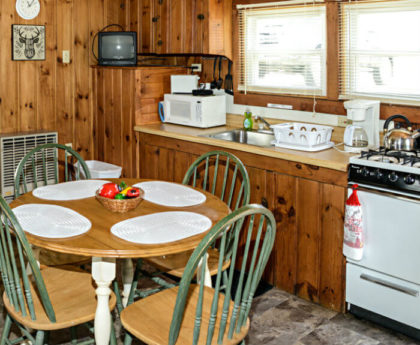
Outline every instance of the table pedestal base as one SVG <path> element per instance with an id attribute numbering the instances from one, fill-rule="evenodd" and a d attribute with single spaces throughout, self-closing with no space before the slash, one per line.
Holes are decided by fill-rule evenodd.
<path id="1" fill-rule="evenodd" d="M 108 345 L 110 341 L 111 331 L 111 321 L 112 323 L 111 314 L 109 308 L 109 300 L 111 293 L 110 285 L 116 276 L 116 260 L 113 258 L 102 258 L 94 257 L 92 260 L 92 276 L 97 286 L 96 292 L 97 298 L 97 307 L 95 315 L 94 326 L 95 343 L 98 345 Z"/>

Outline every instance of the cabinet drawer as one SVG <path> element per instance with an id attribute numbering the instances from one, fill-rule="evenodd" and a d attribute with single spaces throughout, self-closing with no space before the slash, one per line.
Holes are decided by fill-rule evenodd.
<path id="1" fill-rule="evenodd" d="M 420 318 L 418 317 L 420 308 L 420 286 L 415 284 L 373 271 L 348 262 L 346 274 L 346 302 L 350 303 L 408 325 L 420 329 Z"/>

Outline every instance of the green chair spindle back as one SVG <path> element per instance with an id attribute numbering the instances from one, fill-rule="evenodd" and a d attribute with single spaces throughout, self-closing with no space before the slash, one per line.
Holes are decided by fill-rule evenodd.
<path id="1" fill-rule="evenodd" d="M 80 179 L 80 171 L 82 168 L 86 180 L 91 178 L 89 170 L 84 160 L 78 153 L 68 146 L 52 143 L 48 143 L 36 147 L 25 155 L 20 162 L 15 172 L 15 196 L 17 197 L 22 193 L 28 193 L 28 183 L 33 183 L 33 188 L 37 188 L 40 181 L 43 185 L 59 183 L 59 163 L 58 150 L 64 151 L 64 174 L 65 182 L 72 180 L 72 173 L 74 173 L 76 181 Z M 51 167 L 54 172 L 51 177 Z"/>
<path id="2" fill-rule="evenodd" d="M 198 158 L 190 167 L 186 173 L 182 182 L 183 184 L 201 188 L 217 196 L 225 202 L 230 208 L 234 210 L 249 203 L 250 195 L 250 185 L 248 173 L 243 163 L 234 155 L 230 153 L 222 151 L 212 151 L 204 154 Z"/>
<path id="3" fill-rule="evenodd" d="M 32 250 L 20 225 L 13 212 L 5 200 L 0 195 L 0 267 L 1 277 L 6 294 L 13 308 L 23 316 L 27 316 L 29 314 L 32 320 L 36 320 L 36 316 L 31 289 L 30 279 L 34 279 L 38 292 L 39 298 L 50 321 L 56 322 L 55 314 L 42 276 L 37 262 L 34 257 Z M 28 265 L 31 269 L 32 273 L 32 278 L 28 277 L 27 269 Z"/>
<path id="4" fill-rule="evenodd" d="M 262 275 L 274 244 L 276 229 L 276 223 L 272 213 L 262 206 L 253 204 L 245 206 L 233 212 L 215 225 L 200 243 L 191 256 L 185 269 L 180 284 L 169 334 L 169 345 L 175 344 L 178 337 L 191 282 L 195 275 L 196 269 L 201 270 L 199 281 L 199 295 L 197 304 L 192 343 L 193 345 L 197 344 L 201 332 L 206 332 L 206 344 L 211 344 L 213 337 L 217 337 L 217 343 L 221 344 L 225 336 L 230 340 L 235 332 L 240 333 L 242 327 L 246 325 L 253 297 Z M 205 264 L 200 269 L 199 264 L 215 241 L 220 241 L 220 251 L 218 273 L 215 280 L 214 291 L 208 329 L 201 329 L 204 277 Z M 216 317 L 218 313 L 219 298 L 223 299 L 222 317 L 218 320 L 219 332 L 215 332 Z M 222 270 L 223 261 L 231 259 L 231 265 L 226 271 Z M 235 269 L 239 263 L 240 270 L 236 274 L 238 279 L 237 284 L 233 284 Z M 223 295 L 220 291 L 223 279 L 226 285 Z M 246 240 L 244 244 L 240 240 L 242 231 Z M 233 311 L 229 308 L 232 300 L 234 304 Z M 228 243 L 232 243 L 232 248 L 228 248 Z"/>

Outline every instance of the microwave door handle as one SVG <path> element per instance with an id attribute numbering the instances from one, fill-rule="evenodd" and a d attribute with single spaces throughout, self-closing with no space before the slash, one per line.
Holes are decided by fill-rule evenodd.
<path id="1" fill-rule="evenodd" d="M 196 104 L 195 115 L 196 113 L 196 119 L 201 125 L 202 121 L 202 104 L 199 100 Z"/>
<path id="2" fill-rule="evenodd" d="M 164 107 L 164 103 L 163 101 L 158 103 L 158 112 L 160 119 L 162 123 L 165 122 L 165 114 Z"/>

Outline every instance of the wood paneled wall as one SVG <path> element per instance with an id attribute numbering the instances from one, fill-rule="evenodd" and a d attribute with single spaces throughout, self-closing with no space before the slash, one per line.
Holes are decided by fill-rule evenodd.
<path id="1" fill-rule="evenodd" d="M 0 42 L 0 133 L 7 133 L 19 131 L 58 130 L 60 143 L 70 143 L 87 159 L 93 157 L 92 81 L 90 65 L 95 63 L 91 50 L 92 40 L 95 33 L 107 24 L 118 23 L 126 27 L 127 21 L 129 0 L 41 0 L 41 10 L 39 16 L 33 20 L 28 21 L 21 19 L 15 11 L 15 0 L 0 0 L 0 28 L 2 35 Z M 46 26 L 46 61 L 11 61 L 11 24 L 30 24 Z M 62 64 L 62 50 L 70 50 L 71 64 Z"/>
<path id="2" fill-rule="evenodd" d="M 92 99 L 94 119 L 93 124 L 94 158 L 103 161 L 118 165 L 123 167 L 122 177 L 139 177 L 138 135 L 134 131 L 134 126 L 149 123 L 160 122 L 158 112 L 158 103 L 162 100 L 165 93 L 170 93 L 170 74 L 185 74 L 186 70 L 182 68 L 148 67 L 129 68 L 105 67 L 97 67 L 91 68 L 93 84 L 93 95 Z"/>

